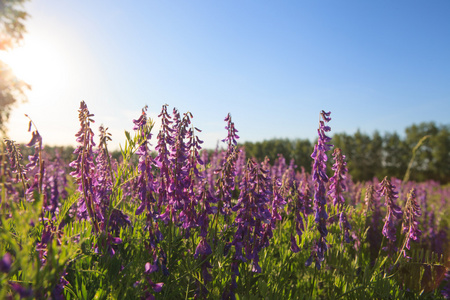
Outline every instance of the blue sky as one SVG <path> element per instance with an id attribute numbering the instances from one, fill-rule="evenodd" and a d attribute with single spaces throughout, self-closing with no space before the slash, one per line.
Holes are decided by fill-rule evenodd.
<path id="1" fill-rule="evenodd" d="M 200 136 L 211 149 L 226 135 L 224 117 L 230 112 L 243 141 L 260 141 L 273 138 L 316 139 L 320 109 L 332 112 L 331 133 L 353 133 L 358 129 L 371 135 L 373 131 L 402 133 L 405 128 L 415 123 L 434 121 L 438 124 L 449 124 L 450 94 L 450 1 L 241 1 L 89 1 L 33 0 L 24 7 L 32 16 L 26 23 L 28 31 L 21 48 L 0 57 L 10 61 L 17 74 L 32 85 L 28 103 L 15 108 L 10 124 L 10 137 L 19 141 L 28 140 L 26 113 L 32 117 L 47 145 L 75 144 L 74 134 L 78 131 L 77 110 L 82 99 L 86 102 L 96 121 L 96 127 L 103 123 L 113 135 L 113 148 L 124 141 L 123 131 L 132 129 L 132 119 L 138 117 L 143 106 L 148 105 L 150 115 L 156 118 L 163 104 L 178 108 L 180 112 L 192 111 L 194 125 L 203 130 Z"/>

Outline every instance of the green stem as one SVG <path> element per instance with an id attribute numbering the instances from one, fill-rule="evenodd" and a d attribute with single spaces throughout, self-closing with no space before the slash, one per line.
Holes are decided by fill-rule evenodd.
<path id="1" fill-rule="evenodd" d="M 317 268 L 314 267 L 314 273 L 313 280 L 311 284 L 310 295 L 311 299 L 313 298 L 313 294 L 315 289 L 315 283 L 317 272 Z"/>

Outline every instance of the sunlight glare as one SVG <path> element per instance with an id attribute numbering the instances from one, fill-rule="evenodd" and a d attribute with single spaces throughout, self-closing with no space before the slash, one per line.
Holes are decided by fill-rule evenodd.
<path id="1" fill-rule="evenodd" d="M 0 59 L 10 66 L 17 78 L 31 85 L 32 89 L 39 88 L 43 88 L 50 85 L 54 88 L 65 84 L 65 70 L 67 70 L 68 62 L 63 53 L 56 43 L 49 40 L 39 39 L 35 36 L 28 35 L 24 40 L 23 45 L 7 52 L 3 51 L 0 52 Z"/>

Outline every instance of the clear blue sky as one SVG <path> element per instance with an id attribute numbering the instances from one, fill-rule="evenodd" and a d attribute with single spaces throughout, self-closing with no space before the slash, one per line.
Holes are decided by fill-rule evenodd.
<path id="1" fill-rule="evenodd" d="M 16 107 L 11 122 L 10 137 L 20 141 L 29 137 L 23 112 L 29 114 L 38 126 L 45 142 L 52 145 L 75 143 L 74 135 L 78 129 L 77 109 L 81 100 L 85 100 L 96 121 L 95 130 L 102 123 L 111 129 L 115 145 L 124 141 L 123 131 L 132 129 L 132 119 L 138 117 L 142 107 L 148 104 L 150 115 L 156 117 L 163 104 L 194 113 L 193 124 L 203 130 L 200 136 L 208 147 L 214 147 L 217 141 L 226 136 L 224 117 L 230 112 L 243 141 L 259 141 L 273 138 L 316 139 L 320 109 L 332 112 L 331 133 L 353 133 L 358 129 L 371 135 L 373 131 L 402 133 L 405 128 L 415 123 L 434 121 L 438 124 L 449 124 L 450 98 L 450 1 L 345 1 L 246 1 L 93 1 L 33 0 L 25 6 L 31 17 L 27 23 L 28 34 L 23 43 L 31 65 L 36 62 L 34 77 L 22 71 L 34 89 L 29 94 L 29 103 Z"/>

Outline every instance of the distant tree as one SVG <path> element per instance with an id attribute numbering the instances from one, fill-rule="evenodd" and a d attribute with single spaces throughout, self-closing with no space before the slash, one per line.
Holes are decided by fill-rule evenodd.
<path id="1" fill-rule="evenodd" d="M 428 179 L 437 180 L 441 182 L 450 182 L 450 126 L 438 126 L 433 122 L 425 122 L 418 125 L 413 125 L 405 129 L 406 137 L 406 143 L 411 150 L 423 136 L 430 136 L 417 150 L 415 159 L 413 163 L 411 178 L 420 181 Z"/>
<path id="2" fill-rule="evenodd" d="M 371 137 L 358 130 L 354 135 L 340 134 L 335 134 L 332 141 L 335 147 L 340 148 L 342 152 L 347 158 L 347 165 L 352 178 L 357 181 L 366 181 L 378 176 L 383 176 L 383 169 L 381 164 L 383 149 L 383 139 L 376 130 Z"/>
<path id="3" fill-rule="evenodd" d="M 366 181 L 376 177 L 380 180 L 386 176 L 403 179 L 407 171 L 410 161 L 414 156 L 409 179 L 415 181 L 436 180 L 444 184 L 450 182 L 450 125 L 437 126 L 434 122 L 411 125 L 406 128 L 404 138 L 395 133 L 385 133 L 382 137 L 377 130 L 370 136 L 358 130 L 355 134 L 337 133 L 332 136 L 332 143 L 335 148 L 340 148 L 346 159 L 349 173 L 354 181 Z M 248 157 L 253 157 L 262 162 L 267 155 L 273 164 L 280 153 L 288 162 L 293 158 L 297 167 L 304 167 L 307 172 L 311 172 L 311 154 L 315 143 L 305 140 L 272 139 L 261 142 L 248 142 L 244 143 L 245 150 Z M 413 157 L 413 150 L 424 136 L 428 136 L 416 150 Z M 330 173 L 332 161 L 330 152 L 328 162 Z"/>
<path id="4" fill-rule="evenodd" d="M 293 142 L 294 148 L 293 158 L 295 162 L 295 164 L 299 167 L 304 167 L 306 172 L 311 172 L 313 159 L 312 160 L 311 155 L 314 149 L 314 144 L 310 141 L 306 139 L 298 139 Z"/>
<path id="5" fill-rule="evenodd" d="M 19 45 L 23 38 L 25 31 L 24 21 L 30 16 L 23 10 L 23 5 L 26 0 L 0 0 L 0 51 L 7 51 Z M 25 90 L 30 89 L 29 85 L 16 77 L 10 67 L 0 60 L 0 133 L 5 134 L 6 132 L 6 123 L 8 122 L 11 110 L 13 105 L 18 102 L 27 101 Z"/>
<path id="6" fill-rule="evenodd" d="M 409 148 L 404 140 L 403 141 L 397 133 L 386 133 L 383 139 L 383 157 L 384 157 L 382 161 L 386 176 L 401 178 L 405 175 L 409 161 L 411 157 L 411 152 L 412 148 Z"/>
<path id="7" fill-rule="evenodd" d="M 439 131 L 436 135 L 432 137 L 431 141 L 433 148 L 432 152 L 433 162 L 433 172 L 436 176 L 435 180 L 436 179 L 443 183 L 447 183 L 450 182 L 450 126 L 442 126 Z"/>
<path id="8" fill-rule="evenodd" d="M 276 139 L 266 140 L 259 142 L 245 142 L 243 145 L 247 156 L 256 158 L 259 161 L 263 161 L 267 155 L 271 163 L 274 163 L 280 153 L 285 159 L 288 164 L 292 158 L 295 163 L 298 167 L 304 167 L 307 172 L 310 172 L 312 161 L 311 154 L 314 148 L 313 144 L 308 140 L 297 139 L 293 140 L 285 139 Z"/>

